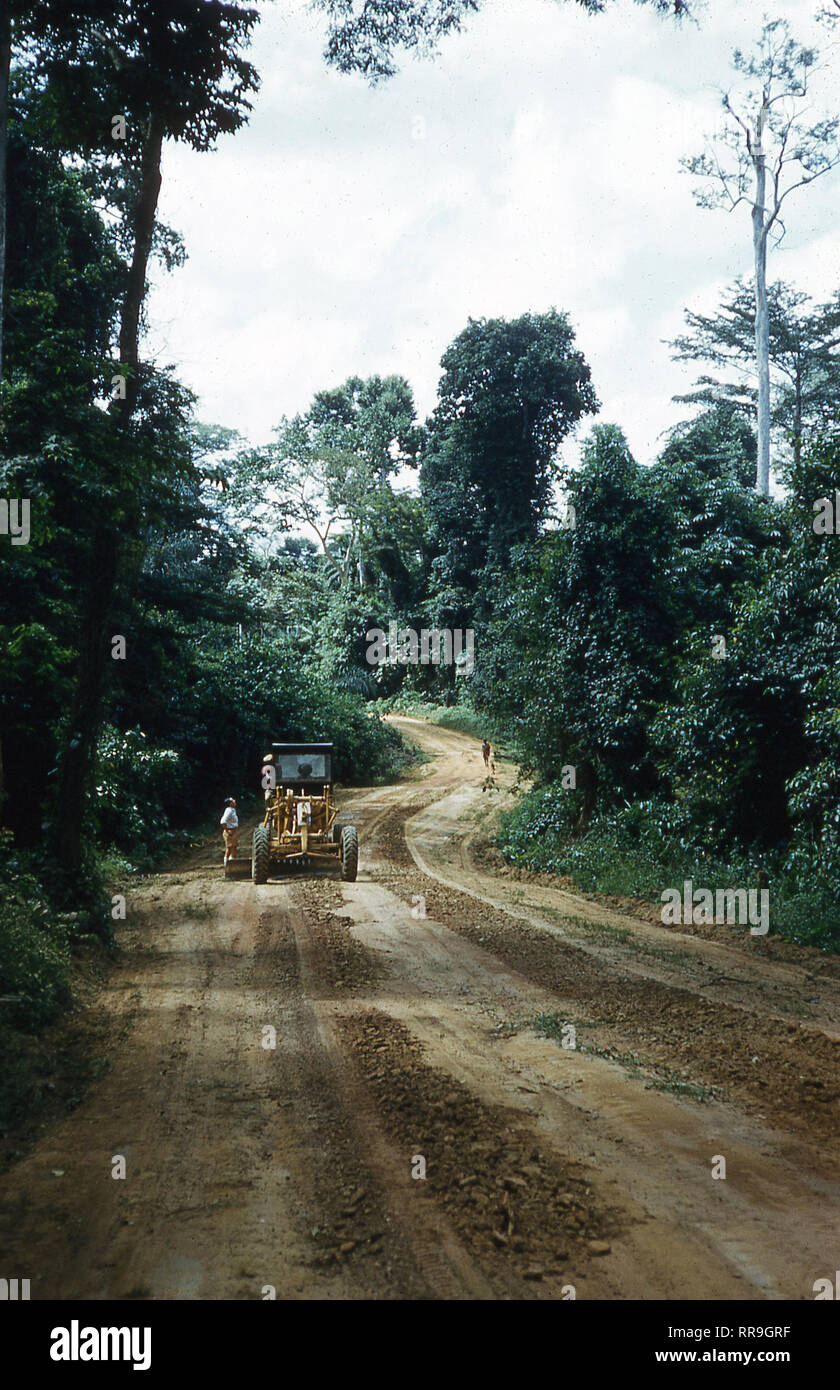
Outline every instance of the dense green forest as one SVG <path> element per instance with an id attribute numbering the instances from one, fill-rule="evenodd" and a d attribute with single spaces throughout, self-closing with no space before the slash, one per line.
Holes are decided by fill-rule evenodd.
<path id="1" fill-rule="evenodd" d="M 419 420 L 410 383 L 397 374 L 330 382 L 257 448 L 223 423 L 202 422 L 177 375 L 143 361 L 144 299 L 153 258 L 176 274 L 186 248 L 156 214 L 164 140 L 207 151 L 246 121 L 260 83 L 245 54 L 258 11 L 234 4 L 102 2 L 88 5 L 13 4 L 0 40 L 6 72 L 0 135 L 3 220 L 0 434 L 0 995 L 6 996 L 0 1029 L 36 1030 L 67 999 L 68 961 L 80 940 L 112 941 L 114 887 L 174 849 L 230 795 L 257 791 L 261 753 L 270 738 L 333 740 L 340 781 L 363 783 L 394 776 L 405 761 L 399 738 L 377 715 L 390 707 L 448 707 L 511 748 L 531 786 L 502 825 L 501 844 L 510 861 L 567 876 L 582 889 L 658 901 L 663 886 L 689 880 L 770 888 L 771 930 L 828 950 L 840 946 L 840 558 L 834 509 L 840 478 L 838 299 L 818 306 L 783 282 L 769 287 L 775 496 L 756 489 L 756 392 L 750 372 L 755 313 L 750 283 L 735 284 L 715 317 L 690 316 L 673 353 L 723 377 L 699 376 L 689 415 L 649 466 L 634 461 L 619 423 L 598 422 L 598 385 L 563 307 L 525 306 L 518 318 L 470 320 L 443 354 L 436 409 Z M 328 63 L 386 78 L 395 52 L 447 31 L 461 7 L 404 6 L 404 30 L 361 32 L 328 5 Z M 474 670 L 451 663 L 369 662 L 370 631 L 403 629 L 474 632 Z"/>

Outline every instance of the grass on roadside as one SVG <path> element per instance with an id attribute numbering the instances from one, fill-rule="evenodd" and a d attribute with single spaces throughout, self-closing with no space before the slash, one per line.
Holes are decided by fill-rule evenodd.
<path id="1" fill-rule="evenodd" d="M 634 1051 L 619 1052 L 613 1047 L 605 1047 L 590 1041 L 580 1041 L 580 1030 L 597 1028 L 603 1020 L 566 1018 L 560 1013 L 539 1015 L 526 1025 L 563 1048 L 578 1055 L 595 1057 L 618 1064 L 630 1078 L 643 1081 L 645 1088 L 670 1093 L 700 1103 L 707 1103 L 718 1098 L 715 1089 L 691 1081 L 676 1072 L 666 1071 Z M 574 1046 L 569 1045 L 573 1038 Z"/>

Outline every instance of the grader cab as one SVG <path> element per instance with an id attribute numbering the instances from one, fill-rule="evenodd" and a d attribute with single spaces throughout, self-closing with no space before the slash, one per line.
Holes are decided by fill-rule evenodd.
<path id="1" fill-rule="evenodd" d="M 333 745 L 329 743 L 278 744 L 265 756 L 262 780 L 266 803 L 264 822 L 254 830 L 251 865 L 252 879 L 255 884 L 264 884 L 272 872 L 295 867 L 339 867 L 342 880 L 356 880 L 358 861 L 358 838 L 355 826 L 340 823 L 333 795 L 332 763 Z"/>

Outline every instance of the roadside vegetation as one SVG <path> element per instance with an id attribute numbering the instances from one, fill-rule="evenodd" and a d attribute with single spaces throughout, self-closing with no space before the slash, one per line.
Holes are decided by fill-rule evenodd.
<path id="1" fill-rule="evenodd" d="M 186 254 L 177 231 L 160 222 L 156 201 L 164 139 L 203 153 L 244 125 L 260 81 L 244 54 L 259 11 L 236 5 L 131 3 L 14 5 L 0 43 L 11 49 L 7 123 L 0 132 L 5 248 L 0 295 L 0 496 L 6 509 L 0 544 L 0 1035 L 4 1051 L 67 1007 L 74 954 L 93 938 L 104 952 L 114 943 L 110 893 L 175 850 L 225 797 L 257 791 L 264 746 L 274 740 L 332 740 L 338 781 L 360 784 L 393 778 L 410 757 L 381 712 L 400 709 L 476 736 L 515 756 L 533 787 L 504 822 L 500 842 L 510 861 L 566 875 L 586 890 L 657 898 L 666 885 L 767 886 L 773 930 L 831 951 L 840 947 L 840 520 L 833 512 L 840 480 L 840 296 L 821 306 L 780 282 L 765 293 L 771 396 L 756 386 L 750 285 L 738 282 L 715 317 L 690 314 L 674 354 L 724 374 L 700 377 L 688 417 L 648 466 L 634 460 L 619 423 L 598 422 L 597 385 L 569 314 L 549 306 L 507 319 L 470 319 L 443 353 L 437 401 L 427 420 L 418 419 L 411 384 L 396 373 L 327 383 L 259 447 L 196 415 L 195 399 L 171 370 L 142 360 L 143 306 L 151 257 L 175 272 Z M 460 16 L 419 3 L 367 7 L 357 26 L 327 3 L 327 61 L 340 70 L 387 78 L 397 54 L 446 32 Z M 386 662 L 371 661 L 371 632 L 474 634 L 475 664 L 416 661 L 406 638 Z M 771 430 L 778 497 L 760 490 L 756 426 Z M 828 173 L 838 126 L 828 122 L 807 149 Z M 10 499 L 26 500 L 26 536 L 12 544 Z M 579 431 L 580 461 L 564 468 L 560 449 Z M 125 112 L 120 139 L 102 112 Z"/>

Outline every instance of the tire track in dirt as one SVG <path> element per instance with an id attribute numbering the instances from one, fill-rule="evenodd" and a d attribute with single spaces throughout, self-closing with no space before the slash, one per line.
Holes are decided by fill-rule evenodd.
<path id="1" fill-rule="evenodd" d="M 293 914 L 304 988 L 315 1009 L 321 1043 L 340 1082 L 343 1104 L 352 1115 L 365 1165 L 376 1175 L 377 1185 L 383 1190 L 388 1223 L 394 1222 L 410 1244 L 412 1254 L 424 1276 L 432 1297 L 448 1299 L 485 1299 L 493 1296 L 492 1288 L 456 1238 L 442 1213 L 411 1177 L 411 1153 L 399 1151 L 387 1142 L 381 1126 L 380 1116 L 369 1090 L 361 1084 L 341 1044 L 342 1014 L 336 1014 L 325 997 L 331 983 L 318 975 L 323 955 L 312 928 L 311 912 L 302 907 Z"/>
<path id="2" fill-rule="evenodd" d="M 262 1298 L 267 1285 L 284 1299 L 560 1298 L 574 1284 L 578 1298 L 811 1297 L 810 1282 L 835 1270 L 840 1200 L 835 1174 L 837 1052 L 831 1037 L 780 1017 L 755 994 L 705 998 L 693 976 L 679 988 L 675 963 L 628 961 L 626 950 L 580 941 L 578 924 L 551 917 L 549 899 L 525 884 L 519 904 L 499 903 L 511 884 L 476 869 L 469 852 L 483 771 L 476 743 L 464 737 L 404 720 L 434 758 L 415 780 L 341 797 L 361 830 L 361 871 L 355 884 L 298 876 L 260 886 L 223 881 L 218 867 L 151 877 L 130 899 L 123 954 L 102 999 L 124 1025 L 104 1078 L 5 1175 L 0 1207 L 0 1249 L 37 1298 Z M 540 1013 L 578 1022 L 579 1048 L 568 1052 L 530 1027 Z M 695 1104 L 678 1093 L 678 1079 L 718 1085 L 736 1103 Z M 727 1180 L 711 1182 L 710 1159 L 726 1154 Z M 110 1177 L 114 1154 L 127 1158 L 125 1182 Z M 657 933 L 625 918 L 622 922 L 650 944 Z M 427 1159 L 426 1181 L 411 1178 L 412 1158 Z M 696 948 L 718 961 L 713 942 Z M 672 1090 L 648 1090 L 661 1078 Z"/>
<path id="3" fill-rule="evenodd" d="M 593 1194 L 583 1165 L 562 1163 L 557 1155 L 535 1143 L 534 1134 L 516 1111 L 483 1105 L 465 1084 L 430 1066 L 423 1056 L 425 1050 L 406 1027 L 381 1011 L 367 1010 L 340 1018 L 339 1031 L 375 1098 L 376 1108 L 388 1130 L 415 1164 L 422 1159 L 424 1176 L 415 1180 L 429 1187 L 464 1241 L 502 1294 L 519 1297 L 575 1298 L 574 1286 L 567 1277 L 584 1246 L 589 1257 L 609 1254 L 611 1237 L 621 1229 L 624 1214 L 604 1209 Z"/>
<path id="4" fill-rule="evenodd" d="M 678 1297 L 804 1297 L 834 1256 L 825 1243 L 839 1204 L 829 1147 L 814 1145 L 806 1124 L 799 1143 L 787 1133 L 715 1103 L 699 1107 L 667 1093 L 650 1092 L 600 1052 L 622 1053 L 619 1045 L 569 1053 L 523 1029 L 534 988 L 566 1019 L 574 1018 L 568 1006 L 617 990 L 616 1042 L 645 1023 L 645 988 L 657 986 L 672 1005 L 676 1040 L 692 1062 L 697 1049 L 680 1029 L 686 999 L 706 1007 L 703 997 L 638 977 L 638 1008 L 629 1008 L 620 971 L 547 927 L 541 933 L 473 894 L 446 887 L 420 873 L 406 846 L 404 825 L 415 815 L 395 788 L 393 817 L 380 821 L 373 843 L 362 847 L 375 867 L 376 886 L 344 885 L 344 911 L 355 918 L 355 934 L 386 959 L 390 976 L 367 998 L 367 1005 L 401 1021 L 426 1050 L 425 1060 L 464 1082 L 491 1107 L 512 1088 L 505 1067 L 521 1075 L 537 1128 L 561 1151 L 594 1160 L 600 1173 L 596 1186 L 603 1191 L 626 1191 L 631 1172 L 633 1198 L 625 1208 L 648 1225 L 605 1260 L 586 1290 L 599 1296 Z M 437 827 L 435 842 L 450 859 L 470 827 L 445 816 L 442 801 L 419 818 Z M 445 757 L 448 738 L 438 730 L 433 738 L 440 761 L 434 782 L 463 785 L 463 739 L 455 738 L 454 756 Z M 683 1073 L 673 1074 L 675 1037 L 666 1029 L 660 1068 L 670 1091 L 681 1090 Z M 537 955 L 523 971 L 522 937 L 554 952 L 554 974 Z M 711 1156 L 723 1148 L 731 1165 L 728 1184 L 710 1184 Z M 830 1040 L 802 1029 L 803 1049 L 795 1058 L 808 1067 L 809 1050 L 834 1047 Z M 428 921 L 412 921 L 405 906 L 423 894 Z M 720 1016 L 733 1015 L 736 1030 L 744 1026 L 736 1010 L 718 1004 Z M 755 1110 L 767 1110 L 762 1087 L 754 1088 Z M 509 1042 L 494 1030 L 507 1012 Z M 756 1018 L 750 1022 L 774 1030 L 778 1022 Z M 518 993 L 525 1008 L 511 1013 L 511 1001 Z M 738 1059 L 738 1038 L 730 1038 L 733 1058 Z M 403 904 L 401 911 L 388 904 L 394 897 Z"/>
<path id="5" fill-rule="evenodd" d="M 378 882 L 345 886 L 344 913 L 352 913 L 357 937 L 387 961 L 387 975 L 361 1005 L 400 1021 L 423 1049 L 423 1061 L 439 1073 L 441 1095 L 452 1090 L 453 1077 L 495 1115 L 501 1107 L 521 1111 L 539 1146 L 555 1150 L 564 1164 L 582 1164 L 599 1204 L 618 1210 L 629 1233 L 615 1241 L 608 1258 L 587 1259 L 587 1250 L 576 1251 L 571 1281 L 586 1297 L 774 1297 L 781 1288 L 802 1296 L 802 1273 L 826 1242 L 822 1196 L 793 1165 L 762 1157 L 774 1140 L 771 1132 L 742 1123 L 732 1112 L 715 1105 L 689 1107 L 669 1095 L 645 1092 L 613 1064 L 535 1037 L 526 1024 L 541 1010 L 557 1005 L 557 997 L 509 971 L 497 958 L 430 918 L 420 922 Z M 793 1223 L 779 1213 L 789 1195 L 800 1204 L 794 1226 L 803 1263 L 789 1257 Z M 727 1185 L 711 1182 L 711 1156 L 722 1149 L 731 1168 Z M 499 1142 L 499 1126 L 488 1122 L 487 1133 Z M 509 1288 L 516 1288 L 516 1268 L 509 1270 Z M 468 1172 L 471 1159 L 467 1153 L 461 1171 Z"/>
<path id="6" fill-rule="evenodd" d="M 539 911 L 506 910 L 468 888 L 457 889 L 436 868 L 427 837 L 415 838 L 416 817 L 406 810 L 389 831 L 399 843 L 388 850 L 389 857 L 402 868 L 408 857 L 420 872 L 402 871 L 402 896 L 423 893 L 430 913 L 476 944 L 491 951 L 519 974 L 556 992 L 569 1020 L 589 1020 L 587 1038 L 592 1046 L 605 1048 L 618 1057 L 643 1049 L 646 1057 L 675 1087 L 692 1081 L 737 1099 L 754 1113 L 766 1115 L 813 1143 L 822 1141 L 828 1152 L 840 1122 L 840 1041 L 815 1028 L 779 1017 L 763 1018 L 753 1008 L 705 998 L 695 991 L 646 976 L 641 966 L 633 973 L 567 939 L 553 923 L 539 923 Z M 442 886 L 429 888 L 429 880 Z"/>
<path id="7" fill-rule="evenodd" d="M 378 1208 L 328 1059 L 320 1046 L 312 1012 L 302 997 L 295 935 L 278 891 L 217 882 L 197 905 L 195 879 L 154 879 L 129 907 L 130 933 L 122 965 L 138 991 L 134 1030 L 114 1058 L 109 1076 L 6 1177 L 0 1208 L 0 1250 L 31 1281 L 33 1298 L 262 1298 L 268 1286 L 281 1298 L 355 1298 L 423 1297 L 429 1292 L 398 1232 L 389 1230 Z M 111 1179 L 111 1155 L 126 1156 L 126 1181 Z M 276 1028 L 276 1047 L 263 1048 L 264 1027 Z"/>

